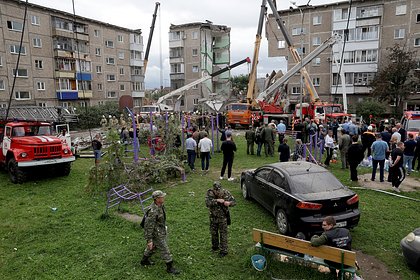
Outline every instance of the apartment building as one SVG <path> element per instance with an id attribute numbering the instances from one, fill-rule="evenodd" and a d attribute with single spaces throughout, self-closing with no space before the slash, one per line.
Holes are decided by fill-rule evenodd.
<path id="1" fill-rule="evenodd" d="M 222 25 L 215 25 L 209 21 L 205 23 L 191 23 L 179 25 L 171 25 L 169 33 L 170 78 L 171 84 L 171 89 L 174 90 L 186 85 L 223 68 L 230 64 L 230 28 Z M 220 99 L 220 95 L 228 96 L 230 92 L 230 84 L 228 83 L 230 76 L 230 70 L 216 77 L 186 90 L 181 98 L 173 100 L 171 105 L 176 109 L 191 111 L 197 108 L 200 103 L 209 99 L 215 98 Z"/>
<path id="2" fill-rule="evenodd" d="M 143 40 L 141 30 L 132 30 L 87 18 L 33 4 L 28 4 L 26 21 L 24 24 L 25 2 L 13 0 L 4 0 L 0 2 L 1 19 L 0 34 L 0 107 L 6 107 L 13 86 L 12 105 L 62 106 L 66 107 L 89 106 L 114 102 L 118 103 L 121 97 L 126 96 L 132 97 L 135 106 L 140 106 L 144 93 L 143 48 Z M 23 47 L 19 46 L 23 34 Z M 20 56 L 19 65 L 16 69 L 19 52 Z"/>
<path id="3" fill-rule="evenodd" d="M 351 106 L 370 97 L 370 89 L 369 84 L 375 76 L 381 63 L 387 54 L 386 48 L 391 47 L 396 43 L 407 46 L 411 50 L 420 50 L 420 1 L 416 0 L 353 0 L 351 10 L 348 1 L 316 6 L 302 6 L 279 11 L 280 16 L 293 40 L 293 44 L 303 57 L 308 54 L 334 34 L 344 35 L 346 29 L 348 29 L 348 39 L 345 43 L 339 42 L 328 48 L 306 66 L 321 100 L 335 102 L 343 102 L 343 89 L 339 73 L 341 57 L 343 57 L 342 69 L 345 81 L 344 85 L 348 103 Z M 277 26 L 274 16 L 271 14 L 267 23 L 268 52 L 271 57 L 283 56 L 291 58 L 287 60 L 289 70 L 295 64 L 289 53 L 284 37 Z M 300 74 L 289 80 L 288 91 L 292 104 L 297 104 L 301 90 Z M 413 93 L 405 102 L 405 109 L 420 109 L 420 93 Z M 420 61 L 420 51 L 417 55 Z M 311 100 L 306 95 L 306 101 Z"/>

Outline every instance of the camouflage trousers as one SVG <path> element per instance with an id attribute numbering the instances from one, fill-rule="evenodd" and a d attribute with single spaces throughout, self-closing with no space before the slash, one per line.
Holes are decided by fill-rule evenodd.
<path id="1" fill-rule="evenodd" d="M 153 247 L 151 251 L 146 244 L 146 246 L 144 254 L 145 257 L 149 257 L 153 255 L 156 250 L 158 250 L 161 252 L 161 256 L 163 260 L 167 263 L 172 261 L 172 256 L 169 249 L 167 242 L 166 236 L 163 236 L 159 237 L 154 237 L 153 240 Z"/>
<path id="2" fill-rule="evenodd" d="M 228 251 L 228 228 L 226 219 L 222 220 L 224 221 L 210 221 L 210 230 L 212 242 L 212 248 L 220 248 L 220 252 L 227 253 Z"/>

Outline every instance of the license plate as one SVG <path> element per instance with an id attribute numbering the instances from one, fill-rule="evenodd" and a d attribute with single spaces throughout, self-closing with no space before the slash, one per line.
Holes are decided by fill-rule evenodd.
<path id="1" fill-rule="evenodd" d="M 342 221 L 344 222 L 338 222 L 336 223 L 336 227 L 343 227 L 347 226 L 347 221 Z"/>

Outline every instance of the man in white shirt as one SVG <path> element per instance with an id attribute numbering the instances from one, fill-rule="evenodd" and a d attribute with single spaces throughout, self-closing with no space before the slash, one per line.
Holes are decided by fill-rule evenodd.
<path id="1" fill-rule="evenodd" d="M 210 152 L 213 146 L 213 145 L 212 141 L 208 138 L 207 132 L 204 132 L 203 134 L 204 138 L 201 139 L 198 144 L 198 147 L 200 151 L 200 155 L 202 168 L 202 172 L 207 172 L 209 168 Z"/>

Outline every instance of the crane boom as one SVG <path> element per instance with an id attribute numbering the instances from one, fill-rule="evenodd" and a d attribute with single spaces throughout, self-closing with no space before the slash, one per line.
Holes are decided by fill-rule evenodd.
<path id="1" fill-rule="evenodd" d="M 148 60 L 151 44 L 154 31 L 155 24 L 157 13 L 158 7 L 159 9 L 160 4 L 161 3 L 157 2 L 155 4 L 155 9 L 153 15 L 152 23 L 150 29 L 147 45 L 145 53 L 144 62 L 144 73 L 146 73 L 147 66 L 148 62 Z"/>
<path id="2" fill-rule="evenodd" d="M 282 86 L 294 75 L 298 72 L 316 57 L 321 53 L 328 47 L 333 45 L 341 40 L 341 35 L 335 34 L 324 42 L 313 51 L 306 56 L 300 63 L 295 65 L 278 80 L 270 86 L 267 89 L 260 93 L 256 100 L 258 101 L 268 100 L 272 98 L 274 93 L 278 88 Z"/>
<path id="3" fill-rule="evenodd" d="M 275 5 L 272 0 L 267 0 L 269 4 L 278 25 L 283 35 L 289 50 L 293 58 L 296 63 L 301 63 L 301 58 L 297 50 L 293 44 L 292 40 L 285 27 L 283 21 L 280 16 Z M 317 92 L 307 71 L 305 67 L 301 67 L 299 70 L 304 80 L 305 87 L 310 95 L 312 102 L 319 101 L 319 97 Z"/>
<path id="4" fill-rule="evenodd" d="M 247 58 L 228 66 L 219 70 L 208 75 L 206 75 L 201 78 L 171 92 L 165 95 L 160 97 L 157 102 L 157 104 L 161 104 L 163 101 L 167 99 L 175 96 L 179 96 L 182 92 L 191 88 L 196 85 L 208 80 L 225 72 L 242 64 L 246 62 L 249 63 L 251 62 L 248 56 Z"/>
<path id="5" fill-rule="evenodd" d="M 251 104 L 256 101 L 255 100 L 254 95 L 255 89 L 255 85 L 257 73 L 257 67 L 260 47 L 262 35 L 263 22 L 265 14 L 266 14 L 267 8 L 266 6 L 267 0 L 262 0 L 258 25 L 255 43 L 252 63 L 251 67 L 251 71 L 249 75 L 249 79 L 247 93 L 247 104 Z"/>

